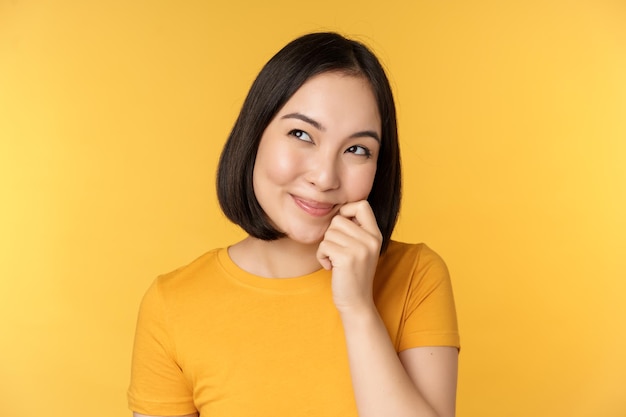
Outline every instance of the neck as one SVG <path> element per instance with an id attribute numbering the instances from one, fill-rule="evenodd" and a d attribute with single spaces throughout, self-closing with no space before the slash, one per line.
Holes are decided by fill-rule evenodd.
<path id="1" fill-rule="evenodd" d="M 320 264 L 317 260 L 316 255 L 318 244 L 301 244 L 286 238 L 273 241 L 264 241 L 250 236 L 229 248 L 229 254 L 234 263 L 247 272 L 260 276 L 270 278 L 284 278 L 295 277 L 309 274 L 321 268 Z"/>

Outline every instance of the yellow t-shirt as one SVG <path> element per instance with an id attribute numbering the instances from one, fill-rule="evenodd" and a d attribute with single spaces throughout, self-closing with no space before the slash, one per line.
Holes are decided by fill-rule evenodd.
<path id="1" fill-rule="evenodd" d="M 331 295 L 331 272 L 322 269 L 306 276 L 282 279 L 269 279 L 252 275 L 238 268 L 229 257 L 226 249 L 216 249 L 205 254 L 187 266 L 156 279 L 145 295 L 139 313 L 128 396 L 130 409 L 143 414 L 173 416 L 199 412 L 202 417 L 357 416 L 342 325 Z M 452 289 L 447 269 L 440 257 L 423 244 L 406 244 L 392 241 L 379 261 L 374 282 L 375 302 L 397 351 L 420 346 L 460 346 Z"/>

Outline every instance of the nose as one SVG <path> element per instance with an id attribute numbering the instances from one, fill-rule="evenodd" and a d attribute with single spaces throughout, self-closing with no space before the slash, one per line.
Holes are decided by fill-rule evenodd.
<path id="1" fill-rule="evenodd" d="M 340 171 L 339 162 L 334 158 L 321 152 L 320 152 L 311 160 L 305 177 L 308 182 L 312 184 L 321 191 L 326 191 L 336 189 L 340 186 Z"/>

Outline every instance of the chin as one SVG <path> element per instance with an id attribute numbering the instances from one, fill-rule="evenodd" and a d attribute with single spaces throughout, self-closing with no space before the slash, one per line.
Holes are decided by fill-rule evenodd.
<path id="1" fill-rule="evenodd" d="M 288 238 L 294 242 L 304 245 L 319 245 L 323 239 L 323 237 L 315 238 L 306 238 L 308 239 L 302 238 L 290 237 Z"/>
<path id="2" fill-rule="evenodd" d="M 324 233 L 309 234 L 291 233 L 287 233 L 287 238 L 294 242 L 301 244 L 308 245 L 318 244 L 322 241 L 324 237 Z"/>

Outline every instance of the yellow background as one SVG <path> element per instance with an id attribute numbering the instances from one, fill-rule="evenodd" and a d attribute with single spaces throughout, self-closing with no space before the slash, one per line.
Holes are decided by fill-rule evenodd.
<path id="1" fill-rule="evenodd" d="M 223 218 L 216 205 L 214 176 L 218 155 L 249 86 L 262 64 L 287 41 L 310 30 L 337 30 L 367 42 L 387 65 L 397 99 L 406 184 L 402 215 L 395 237 L 402 240 L 427 242 L 445 258 L 452 272 L 462 337 L 457 416 L 626 417 L 626 4 L 622 1 L 320 1 L 310 2 L 278 1 L 32 1 L 0 1 L 0 416 L 125 416 L 130 354 L 138 302 L 153 277 L 188 262 L 211 247 L 226 245 L 243 235 Z"/>

